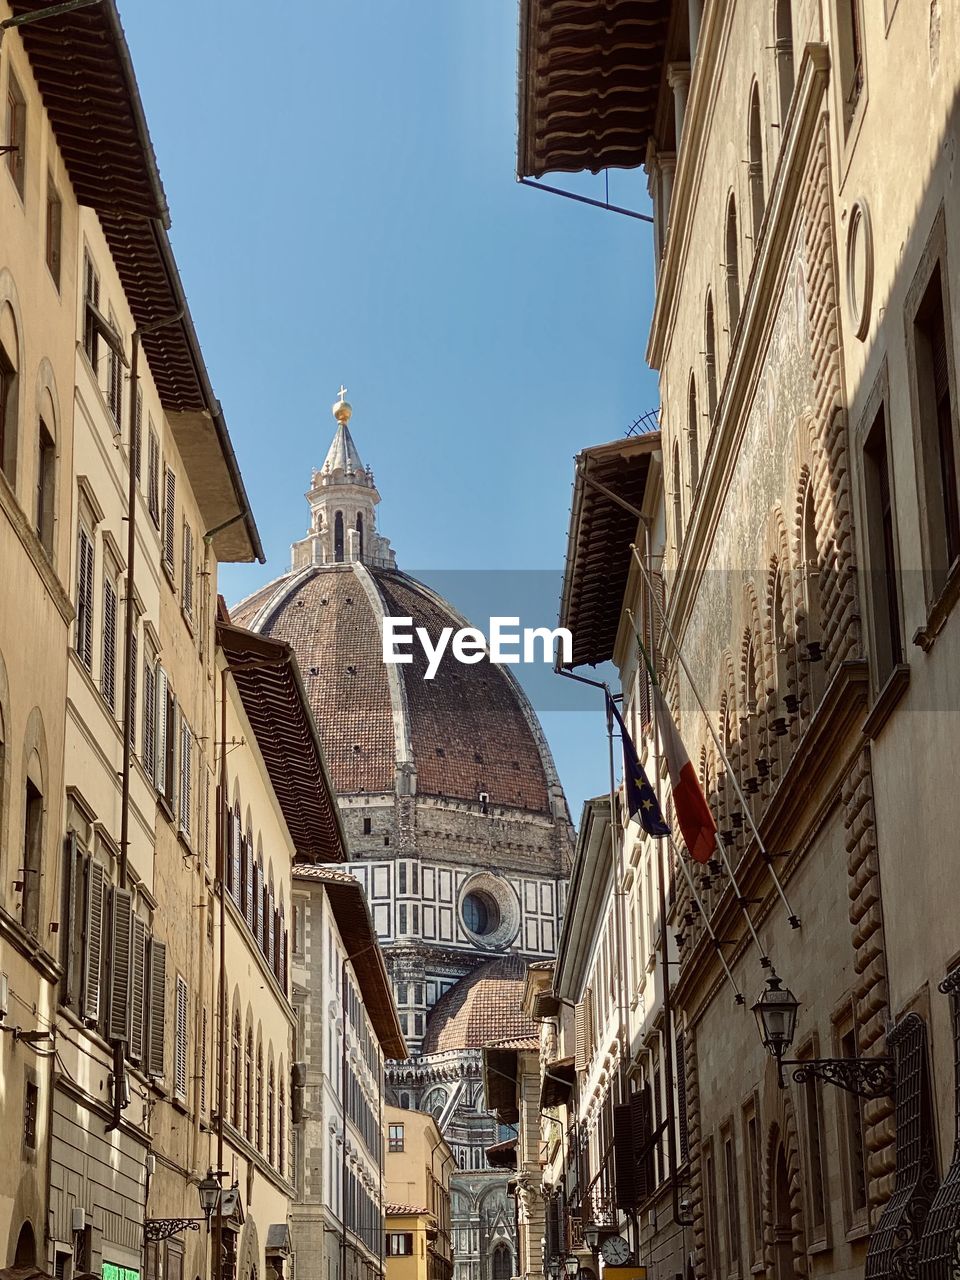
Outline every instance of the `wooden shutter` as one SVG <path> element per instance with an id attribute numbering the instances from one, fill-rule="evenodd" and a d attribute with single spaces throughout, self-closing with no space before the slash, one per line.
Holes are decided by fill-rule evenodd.
<path id="1" fill-rule="evenodd" d="M 284 928 L 283 935 L 281 957 L 281 968 L 280 983 L 285 995 L 288 994 L 288 984 L 287 977 L 288 973 L 289 941 L 289 931 Z"/>
<path id="2" fill-rule="evenodd" d="M 148 653 L 143 660 L 143 721 L 141 751 L 141 757 L 144 768 L 151 777 L 155 777 L 156 763 L 156 739 L 155 735 L 156 717 L 156 669 Z"/>
<path id="3" fill-rule="evenodd" d="M 138 639 L 136 631 L 132 632 L 129 658 L 130 662 L 130 710 L 129 733 L 131 749 L 135 751 L 136 743 L 137 705 L 138 651 Z"/>
<path id="4" fill-rule="evenodd" d="M 157 435 L 151 427 L 148 438 L 148 469 L 147 476 L 148 498 L 148 508 L 155 525 L 159 528 L 160 502 L 159 504 L 160 464 L 159 444 Z"/>
<path id="5" fill-rule="evenodd" d="M 75 643 L 79 657 L 88 670 L 92 669 L 93 643 L 93 631 L 94 549 L 92 540 L 86 529 L 81 524 L 78 535 L 77 602 L 76 637 Z"/>
<path id="6" fill-rule="evenodd" d="M 617 1207 L 624 1210 L 634 1210 L 638 1203 L 636 1180 L 635 1153 L 633 1135 L 633 1095 L 631 1101 L 613 1106 L 613 1117 L 614 1170 L 616 1203 Z"/>
<path id="7" fill-rule="evenodd" d="M 171 467 L 166 467 L 164 479 L 163 545 L 163 559 L 171 571 L 174 567 L 175 515 L 176 477 Z"/>
<path id="8" fill-rule="evenodd" d="M 193 578 L 194 574 L 193 557 L 193 537 L 191 528 L 185 523 L 183 529 L 183 571 L 182 600 L 183 610 L 192 617 L 193 605 Z"/>
<path id="9" fill-rule="evenodd" d="M 241 820 L 239 808 L 235 808 L 234 813 L 233 836 L 233 843 L 231 852 L 232 864 L 232 880 L 231 891 L 235 902 L 239 907 L 241 900 L 241 879 L 242 875 L 241 856 L 241 843 L 242 839 L 241 826 Z"/>
<path id="10" fill-rule="evenodd" d="M 593 1056 L 595 1047 L 594 1024 L 594 998 L 592 989 L 588 988 L 584 994 L 583 1004 L 584 1008 L 584 1027 L 586 1063 L 589 1063 Z"/>
<path id="11" fill-rule="evenodd" d="M 148 984 L 148 1026 L 147 1073 L 153 1077 L 162 1077 L 164 1073 L 165 1000 L 166 945 L 155 939 L 151 939 L 149 949 Z"/>
<path id="12" fill-rule="evenodd" d="M 586 1010 L 585 1005 L 582 1000 L 575 1008 L 575 1071 L 585 1071 L 587 1066 L 587 1054 L 586 1047 L 587 1043 L 586 1030 Z"/>
<path id="13" fill-rule="evenodd" d="M 264 894 L 262 862 L 258 859 L 255 871 L 254 890 L 255 895 L 256 927 L 255 931 L 257 943 L 262 952 L 264 948 Z"/>
<path id="14" fill-rule="evenodd" d="M 63 975 L 60 991 L 60 1003 L 69 1006 L 74 1004 L 78 958 L 74 944 L 76 915 L 78 910 L 77 891 L 77 868 L 78 858 L 76 833 L 71 830 L 66 837 L 64 847 L 65 866 L 63 922 L 61 928 Z"/>
<path id="15" fill-rule="evenodd" d="M 232 855 L 234 834 L 234 824 L 235 820 L 233 810 L 228 807 L 225 810 L 225 841 L 226 855 L 224 859 L 223 875 L 225 879 L 227 892 L 233 895 L 233 859 Z"/>
<path id="16" fill-rule="evenodd" d="M 134 916 L 132 931 L 132 966 L 130 1007 L 131 1011 L 131 1021 L 129 1043 L 129 1056 L 134 1062 L 142 1061 L 144 1046 L 144 1026 L 146 983 L 146 927 L 144 922 L 139 916 Z"/>
<path id="17" fill-rule="evenodd" d="M 630 1102 L 632 1110 L 632 1136 L 635 1166 L 634 1174 L 637 1203 L 641 1203 L 655 1190 L 654 1149 L 657 1138 L 653 1131 L 652 1120 L 651 1092 L 649 1084 L 645 1084 L 642 1088 L 631 1096 Z"/>
<path id="18" fill-rule="evenodd" d="M 686 1094 L 685 1059 L 685 1033 L 681 1031 L 676 1035 L 674 1070 L 677 1089 L 677 1107 L 679 1138 L 679 1154 L 681 1163 L 685 1163 L 689 1158 L 689 1133 Z"/>
<path id="19" fill-rule="evenodd" d="M 87 870 L 83 956 L 83 986 L 82 1015 L 89 1023 L 96 1024 L 100 1017 L 100 983 L 103 931 L 105 872 L 102 864 L 91 858 Z"/>
<path id="20" fill-rule="evenodd" d="M 271 967 L 275 967 L 275 940 L 276 914 L 274 904 L 274 895 L 272 887 L 268 892 L 266 905 L 267 915 L 267 936 L 266 957 Z"/>
<path id="21" fill-rule="evenodd" d="M 132 425 L 131 439 L 132 443 L 132 461 L 136 478 L 139 484 L 141 477 L 142 431 L 142 414 L 143 402 L 142 387 L 138 385 L 136 395 L 136 404 L 134 421 Z"/>
<path id="22" fill-rule="evenodd" d="M 105 570 L 104 580 L 101 690 L 105 700 L 112 711 L 116 709 L 116 666 L 117 644 L 117 594 L 115 585 L 107 575 Z"/>
<path id="23" fill-rule="evenodd" d="M 107 1026 L 108 1039 L 127 1042 L 130 1036 L 130 1015 L 132 959 L 132 895 L 129 891 L 115 887 L 112 894 L 111 925 L 110 929 L 111 947 L 108 962 L 110 977 L 110 1003 Z"/>
<path id="24" fill-rule="evenodd" d="M 168 676 L 162 667 L 158 667 L 156 677 L 155 718 L 155 730 L 156 734 L 155 749 L 156 758 L 155 765 L 155 783 L 157 791 L 161 794 L 166 794 L 167 729 Z"/>
<path id="25" fill-rule="evenodd" d="M 201 1012 L 200 1073 L 200 1109 L 202 1113 L 206 1111 L 207 1103 L 207 1050 L 208 1018 L 206 1006 Z"/>
<path id="26" fill-rule="evenodd" d="M 255 929 L 256 917 L 256 904 L 254 894 L 254 867 L 255 863 L 252 844 L 248 842 L 246 852 L 245 901 L 244 907 L 246 919 L 251 931 Z"/>
<path id="27" fill-rule="evenodd" d="M 177 974 L 176 983 L 175 1033 L 175 1060 L 174 1083 L 175 1093 L 182 1099 L 186 1099 L 187 1089 L 187 1042 L 188 1020 L 188 995 L 187 984 L 181 976 Z"/>
<path id="28" fill-rule="evenodd" d="M 177 771 L 178 751 L 177 729 L 178 721 L 178 703 L 175 695 L 168 685 L 165 709 L 165 732 L 166 758 L 164 770 L 165 778 L 164 795 L 172 810 L 178 799 Z"/>

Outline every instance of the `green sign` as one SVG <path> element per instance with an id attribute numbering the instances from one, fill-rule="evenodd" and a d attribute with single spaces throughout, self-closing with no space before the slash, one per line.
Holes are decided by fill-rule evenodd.
<path id="1" fill-rule="evenodd" d="M 140 1280 L 140 1272 L 134 1268 L 126 1267 L 111 1263 L 103 1262 L 101 1270 L 102 1280 Z"/>

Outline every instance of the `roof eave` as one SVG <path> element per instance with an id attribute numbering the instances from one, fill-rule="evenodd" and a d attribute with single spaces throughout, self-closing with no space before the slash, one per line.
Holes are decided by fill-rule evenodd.
<path id="1" fill-rule="evenodd" d="M 599 912 L 593 909 L 601 904 L 604 893 L 612 879 L 612 869 L 604 847 L 610 837 L 610 798 L 605 796 L 585 801 L 566 901 L 564 918 L 558 943 L 553 989 L 559 999 L 576 1003 L 581 999 L 587 965 L 600 924 Z M 578 912 L 578 922 L 574 924 L 574 905 L 579 899 L 592 909 Z M 582 928 L 584 918 L 593 922 L 592 927 Z"/>

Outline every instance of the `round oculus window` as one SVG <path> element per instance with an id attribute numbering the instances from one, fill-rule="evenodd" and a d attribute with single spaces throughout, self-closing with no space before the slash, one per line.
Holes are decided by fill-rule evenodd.
<path id="1" fill-rule="evenodd" d="M 501 922 L 501 914 L 498 904 L 491 895 L 481 890 L 472 890 L 465 895 L 462 902 L 462 913 L 465 926 L 474 935 L 483 937 L 496 932 Z"/>

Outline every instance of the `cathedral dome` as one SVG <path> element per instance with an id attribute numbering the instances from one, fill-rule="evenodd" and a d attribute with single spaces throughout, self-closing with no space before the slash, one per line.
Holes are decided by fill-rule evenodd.
<path id="1" fill-rule="evenodd" d="M 417 795 L 480 806 L 486 812 L 503 809 L 521 810 L 566 823 L 566 807 L 552 758 L 535 713 L 509 670 L 486 660 L 470 665 L 458 662 L 447 648 L 434 679 L 426 680 L 427 657 L 420 643 L 412 643 L 409 664 L 385 664 L 381 653 L 384 617 L 411 618 L 413 628 L 424 628 L 434 643 L 445 626 L 457 630 L 469 624 L 451 605 L 425 585 L 398 570 L 388 541 L 376 529 L 376 507 L 380 500 L 370 471 L 362 462 L 349 427 L 350 411 L 343 388 L 333 410 L 338 425 L 322 468 L 314 471 L 309 493 L 310 531 L 293 546 L 293 570 L 247 598 L 230 612 L 234 622 L 290 644 L 295 651 L 338 795 Z"/>
<path id="2" fill-rule="evenodd" d="M 412 663 L 391 665 L 382 662 L 382 617 L 409 617 L 435 640 L 442 628 L 467 625 L 454 608 L 427 587 L 397 569 L 355 562 L 306 566 L 261 589 L 230 612 L 234 622 L 290 644 L 296 653 L 336 790 L 340 795 L 379 794 L 393 791 L 537 812 L 553 817 L 560 791 L 550 754 L 534 714 L 519 686 L 503 668 L 486 661 L 464 666 L 446 651 L 434 679 L 424 680 L 427 660 L 421 645 L 412 645 Z"/>
<path id="3" fill-rule="evenodd" d="M 503 1041 L 538 1036 L 538 1026 L 523 1012 L 522 1003 L 525 983 L 526 963 L 515 953 L 484 962 L 443 995 L 431 1011 L 422 1050 L 423 1055 L 479 1048 Z"/>

